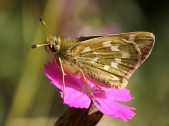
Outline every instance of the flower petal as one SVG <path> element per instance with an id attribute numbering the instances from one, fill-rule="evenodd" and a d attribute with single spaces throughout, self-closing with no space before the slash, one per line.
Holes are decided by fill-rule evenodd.
<path id="1" fill-rule="evenodd" d="M 135 108 L 126 106 L 118 103 L 112 100 L 107 98 L 107 99 L 96 97 L 96 99 L 100 104 L 100 105 L 95 102 L 94 103 L 97 108 L 103 113 L 110 116 L 117 118 L 120 118 L 124 120 L 125 121 L 129 120 L 127 119 L 131 119 L 133 118 L 135 114 L 132 110 L 135 110 Z"/>
<path id="2" fill-rule="evenodd" d="M 62 98 L 63 94 L 64 93 L 64 103 L 69 105 L 70 107 L 83 108 L 88 108 L 90 105 L 91 101 L 89 97 L 82 91 L 82 80 L 80 78 L 76 78 L 72 76 L 70 75 L 72 74 L 67 74 L 65 77 L 65 91 L 66 92 L 63 92 L 62 77 L 62 73 L 60 68 L 58 64 L 53 64 L 55 63 L 47 62 L 49 63 L 45 64 L 45 72 L 46 76 L 50 79 L 55 86 L 61 90 L 61 96 Z"/>
<path id="3" fill-rule="evenodd" d="M 70 88 L 66 87 L 65 92 L 64 99 L 64 103 L 69 105 L 70 107 L 83 108 L 88 108 L 90 105 L 91 101 L 89 97 L 81 91 L 78 91 L 73 88 L 69 87 Z"/>
<path id="4" fill-rule="evenodd" d="M 57 88 L 62 89 L 62 74 L 59 66 L 56 64 L 50 62 L 46 62 L 48 63 L 44 65 L 45 70 L 45 74 L 52 82 Z"/>
<path id="5" fill-rule="evenodd" d="M 105 88 L 103 89 L 107 91 L 106 96 L 110 99 L 118 101 L 129 101 L 133 99 L 134 98 L 130 95 L 130 91 L 126 88 L 121 89 L 115 88 Z"/>

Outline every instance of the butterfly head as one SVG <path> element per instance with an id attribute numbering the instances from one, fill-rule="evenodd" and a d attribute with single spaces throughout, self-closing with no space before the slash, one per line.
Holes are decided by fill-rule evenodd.
<path id="1" fill-rule="evenodd" d="M 46 40 L 45 39 L 44 44 L 40 44 L 32 45 L 32 48 L 45 47 L 45 49 L 50 56 L 55 59 L 56 57 L 57 56 L 58 56 L 60 49 L 60 45 L 61 41 L 59 37 L 54 36 L 50 35 L 51 36 L 48 36 Z"/>
<path id="2" fill-rule="evenodd" d="M 44 44 L 45 46 L 46 51 L 47 49 L 47 52 L 56 53 L 59 51 L 60 47 L 60 38 L 58 38 L 55 36 L 49 35 L 51 36 L 47 37 L 47 39 L 46 39 Z"/>
<path id="3" fill-rule="evenodd" d="M 32 48 L 37 48 L 43 46 L 44 46 L 47 52 L 53 55 L 54 54 L 58 53 L 60 48 L 60 44 L 61 42 L 60 38 L 55 36 L 51 35 L 48 27 L 45 22 L 44 22 L 42 18 L 40 18 L 40 21 L 49 33 L 50 34 L 44 42 L 44 44 L 40 44 L 39 46 L 39 44 L 35 45 L 32 45 Z"/>

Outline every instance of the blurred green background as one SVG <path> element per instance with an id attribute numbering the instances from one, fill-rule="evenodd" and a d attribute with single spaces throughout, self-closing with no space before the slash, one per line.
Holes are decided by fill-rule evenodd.
<path id="1" fill-rule="evenodd" d="M 52 126 L 58 116 L 62 115 L 66 108 L 66 105 L 62 105 L 62 101 L 57 90 L 44 75 L 44 65 L 49 57 L 44 50 L 44 48 L 40 48 L 34 50 L 30 48 L 32 44 L 42 43 L 48 35 L 48 33 L 40 23 L 38 19 L 42 16 L 51 30 L 51 33 L 63 37 L 72 37 L 90 35 L 101 35 L 133 31 L 146 31 L 153 32 L 156 37 L 156 42 L 152 53 L 148 60 L 139 68 L 129 81 L 128 87 L 135 99 L 127 104 L 128 105 L 136 107 L 136 116 L 126 124 L 123 121 L 105 116 L 97 126 L 169 126 L 169 2 L 160 0 L 47 0 L 1 0 L 0 3 L 0 126 Z"/>

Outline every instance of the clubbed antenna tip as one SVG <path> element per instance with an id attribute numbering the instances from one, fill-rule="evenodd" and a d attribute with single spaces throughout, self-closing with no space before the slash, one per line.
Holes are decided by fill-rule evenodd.
<path id="1" fill-rule="evenodd" d="M 48 27 L 42 17 L 38 18 L 40 19 L 40 21 L 45 27 L 51 36 L 50 32 L 51 33 Z"/>
<path id="2" fill-rule="evenodd" d="M 31 48 L 37 48 L 39 46 L 35 45 L 32 45 Z"/>
<path id="3" fill-rule="evenodd" d="M 42 17 L 39 18 L 40 22 L 44 22 L 43 21 Z"/>

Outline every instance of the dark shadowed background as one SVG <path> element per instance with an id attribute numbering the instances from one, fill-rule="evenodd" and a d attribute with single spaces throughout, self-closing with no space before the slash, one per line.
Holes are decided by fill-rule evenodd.
<path id="1" fill-rule="evenodd" d="M 83 0 L 1 0 L 0 2 L 0 126 L 52 126 L 58 116 L 62 115 L 67 106 L 63 105 L 58 91 L 44 75 L 44 65 L 49 57 L 46 53 L 43 48 L 33 50 L 29 47 L 33 44 L 43 43 L 44 39 L 48 36 L 48 32 L 46 30 L 38 20 L 41 15 L 50 29 L 52 34 L 63 37 L 71 37 L 91 35 L 101 35 L 133 31 L 146 31 L 153 32 L 156 37 L 156 41 L 155 46 L 151 55 L 148 59 L 136 72 L 129 81 L 128 87 L 135 99 L 127 104 L 128 105 L 136 107 L 136 116 L 126 124 L 123 121 L 105 116 L 97 126 L 169 126 L 169 3 L 165 0 Z"/>

